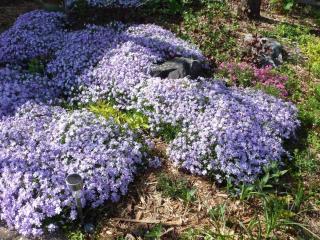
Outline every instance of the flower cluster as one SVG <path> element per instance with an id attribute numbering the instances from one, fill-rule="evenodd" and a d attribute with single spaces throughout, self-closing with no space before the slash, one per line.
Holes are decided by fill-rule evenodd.
<path id="1" fill-rule="evenodd" d="M 45 56 L 50 55 L 51 52 L 56 51 L 61 44 L 63 36 L 64 15 L 60 13 L 50 13 L 40 10 L 30 12 L 23 15 L 18 18 L 13 26 L 7 31 L 3 32 L 0 36 L 0 63 L 18 63 L 16 62 L 30 59 L 40 56 Z"/>
<path id="2" fill-rule="evenodd" d="M 218 181 L 228 178 L 236 182 L 253 182 L 261 172 L 264 166 L 269 164 L 273 161 L 280 161 L 287 153 L 282 145 L 284 139 L 289 139 L 299 124 L 297 120 L 297 110 L 293 105 L 259 91 L 249 89 L 229 88 L 225 86 L 223 82 L 215 81 L 211 82 L 201 78 L 196 80 L 182 79 L 173 82 L 165 79 L 149 79 L 140 87 L 136 108 L 142 109 L 149 117 L 151 125 L 157 132 L 163 123 L 168 123 L 180 126 L 182 130 L 170 144 L 168 151 L 170 159 L 179 166 L 193 173 L 201 175 L 213 174 Z"/>
<path id="3" fill-rule="evenodd" d="M 280 92 L 280 95 L 284 97 L 288 95 L 288 93 L 285 87 L 285 83 L 287 82 L 288 78 L 284 76 L 277 74 L 273 71 L 271 66 L 267 66 L 262 68 L 258 68 L 254 66 L 250 65 L 246 63 L 222 63 L 219 67 L 218 72 L 221 76 L 226 78 L 231 81 L 233 85 L 245 87 L 250 87 L 259 85 L 267 87 L 273 87 Z"/>
<path id="4" fill-rule="evenodd" d="M 0 119 L 5 116 L 13 114 L 19 107 L 28 101 L 32 100 L 35 102 L 40 103 L 42 102 L 51 104 L 57 101 L 60 91 L 50 84 L 50 80 L 46 77 L 43 76 L 25 73 L 22 73 L 18 70 L 11 69 L 7 67 L 8 68 L 0 68 Z"/>
<path id="5" fill-rule="evenodd" d="M 203 62 L 205 58 L 197 48 L 175 37 L 173 33 L 154 25 L 125 25 L 119 22 L 104 27 L 92 25 L 77 31 L 64 31 L 64 14 L 34 11 L 20 17 L 12 28 L 0 35 L 0 65 L 8 65 L 0 70 L 0 217 L 11 227 L 24 234 L 41 235 L 44 220 L 58 215 L 74 219 L 76 214 L 72 206 L 70 194 L 64 183 L 65 175 L 77 171 L 86 179 L 82 205 L 95 207 L 110 199 L 116 202 L 126 192 L 138 165 L 145 157 L 147 149 L 152 147 L 152 143 L 132 132 L 125 126 L 121 127 L 112 119 L 105 119 L 85 110 L 67 111 L 58 105 L 62 102 L 81 106 L 102 100 L 112 102 L 118 111 L 129 110 L 146 115 L 149 119 L 151 134 L 160 134 L 165 126 L 171 125 L 179 130 L 169 144 L 168 155 L 173 162 L 192 173 L 203 175 L 214 175 L 218 181 L 229 178 L 236 182 L 250 182 L 257 178 L 263 167 L 273 161 L 280 161 L 286 152 L 282 145 L 283 140 L 289 138 L 294 132 L 299 123 L 296 119 L 297 111 L 293 105 L 259 91 L 234 87 L 226 87 L 222 81 L 202 78 L 194 79 L 186 78 L 173 80 L 150 77 L 150 66 L 175 57 L 187 57 L 197 59 Z M 261 80 L 262 84 L 276 84 L 277 78 L 270 80 L 269 70 L 251 70 L 253 82 Z M 41 75 L 26 69 L 27 62 L 39 57 L 46 59 Z M 150 168 L 161 165 L 160 158 L 149 161 Z M 47 228 L 52 232 L 57 226 L 50 224 Z"/>
<path id="6" fill-rule="evenodd" d="M 83 176 L 85 181 L 84 196 L 87 205 L 94 207 L 98 206 L 107 200 L 117 201 L 119 197 L 127 192 L 128 185 L 133 179 L 137 164 L 141 163 L 144 156 L 142 149 L 143 145 L 137 141 L 134 133 L 124 127 L 120 127 L 111 119 L 100 118 L 85 110 L 69 112 L 59 107 L 54 107 L 28 102 L 21 107 L 14 116 L 9 117 L 0 122 L 0 210 L 0 216 L 9 226 L 18 229 L 20 233 L 27 235 L 37 235 L 42 233 L 42 223 L 45 219 L 67 213 L 62 209 L 70 209 L 68 218 L 74 219 L 72 196 L 65 184 L 65 175 L 76 172 Z"/>
<path id="7" fill-rule="evenodd" d="M 66 34 L 64 45 L 55 53 L 52 59 L 47 66 L 47 72 L 52 76 L 56 86 L 63 88 L 71 103 L 77 102 L 84 103 L 93 102 L 99 99 L 104 98 L 116 100 L 118 104 L 124 107 L 127 103 L 133 97 L 131 93 L 133 87 L 145 79 L 149 77 L 149 70 L 152 64 L 170 59 L 175 56 L 192 57 L 204 60 L 203 56 L 198 49 L 181 40 L 176 38 L 174 34 L 155 25 L 139 25 L 125 26 L 119 23 L 108 27 L 89 26 L 85 29 L 80 31 L 72 32 Z"/>
<path id="8" fill-rule="evenodd" d="M 113 6 L 128 7 L 136 7 L 140 5 L 144 1 L 140 0 L 86 0 L 89 6 L 98 7 L 109 7 Z M 75 0 L 72 2 L 76 2 L 78 0 Z"/>

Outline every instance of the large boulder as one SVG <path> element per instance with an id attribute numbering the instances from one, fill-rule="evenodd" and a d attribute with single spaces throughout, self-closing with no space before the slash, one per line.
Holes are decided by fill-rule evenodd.
<path id="1" fill-rule="evenodd" d="M 202 64 L 199 60 L 192 59 L 192 58 L 177 57 L 175 58 L 160 64 L 156 64 L 151 67 L 150 72 L 151 76 L 154 77 L 159 77 L 163 79 L 165 78 L 172 79 L 178 79 L 183 78 L 188 76 L 192 78 L 193 79 L 205 75 L 205 70 Z"/>

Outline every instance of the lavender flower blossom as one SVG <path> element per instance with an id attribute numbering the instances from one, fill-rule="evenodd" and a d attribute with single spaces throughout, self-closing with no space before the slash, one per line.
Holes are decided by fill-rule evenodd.
<path id="1" fill-rule="evenodd" d="M 19 108 L 14 116 L 8 117 L 0 122 L 0 217 L 10 228 L 14 228 L 24 235 L 37 235 L 42 233 L 43 220 L 59 215 L 66 217 L 64 209 L 73 209 L 72 196 L 64 181 L 66 175 L 75 172 L 81 174 L 85 179 L 84 199 L 87 206 L 96 207 L 102 204 L 107 200 L 117 201 L 119 197 L 127 192 L 128 184 L 133 181 L 133 177 L 136 170 L 136 166 L 141 163 L 144 155 L 142 151 L 143 145 L 136 140 L 136 135 L 126 128 L 118 126 L 112 119 L 107 120 L 85 110 L 68 112 L 59 107 L 52 107 L 29 102 Z M 70 219 L 75 218 L 71 214 Z M 51 224 L 47 227 L 52 229 Z"/>

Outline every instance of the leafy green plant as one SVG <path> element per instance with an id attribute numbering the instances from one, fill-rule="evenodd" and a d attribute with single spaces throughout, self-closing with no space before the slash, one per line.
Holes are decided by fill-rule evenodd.
<path id="1" fill-rule="evenodd" d="M 254 87 L 257 89 L 261 90 L 266 93 L 276 97 L 280 97 L 281 95 L 281 94 L 280 90 L 273 86 L 267 86 L 259 83 Z"/>
<path id="2" fill-rule="evenodd" d="M 205 1 L 204 6 L 198 11 L 186 11 L 183 15 L 183 20 L 180 33 L 181 37 L 199 46 L 205 55 L 209 56 L 210 60 L 215 63 L 225 61 L 232 57 L 236 58 L 240 56 L 237 46 L 237 40 L 234 33 L 238 26 L 237 22 L 233 19 L 231 11 L 226 1 Z M 226 24 L 226 23 L 219 19 L 227 18 L 231 21 Z"/>
<path id="3" fill-rule="evenodd" d="M 179 124 L 177 125 L 172 125 L 167 123 L 163 123 L 159 125 L 158 135 L 167 143 L 168 143 L 174 139 L 175 139 L 178 134 L 181 130 L 181 126 Z"/>
<path id="4" fill-rule="evenodd" d="M 295 0 L 270 0 L 270 5 L 272 9 L 278 12 L 284 13 L 288 13 L 292 11 L 294 8 L 295 4 Z"/>
<path id="5" fill-rule="evenodd" d="M 33 74 L 43 74 L 45 69 L 45 66 L 42 60 L 37 58 L 35 58 L 33 59 L 28 62 L 28 66 L 27 67 L 29 72 Z"/>
<path id="6" fill-rule="evenodd" d="M 155 226 L 151 229 L 144 235 L 144 239 L 149 240 L 160 240 L 163 233 L 163 226 L 160 224 L 159 224 Z"/>
<path id="7" fill-rule="evenodd" d="M 228 226 L 227 205 L 225 202 L 224 204 L 220 204 L 214 207 L 209 210 L 208 214 L 212 221 L 213 226 L 214 224 L 214 230 L 213 232 L 215 236 L 214 240 L 215 239 L 222 239 L 220 240 L 227 239 L 233 239 L 233 234 L 229 233 Z"/>
<path id="8" fill-rule="evenodd" d="M 248 184 L 244 183 L 240 185 L 232 185 L 230 181 L 228 181 L 227 190 L 231 196 L 238 198 L 242 201 L 248 200 L 254 197 L 258 196 L 262 196 L 266 194 L 272 189 L 274 188 L 274 185 L 278 184 L 280 180 L 280 178 L 284 176 L 288 171 L 289 170 L 281 170 L 279 167 L 277 162 L 274 162 L 270 165 L 265 167 L 264 169 L 264 173 L 256 182 L 252 184 Z"/>
<path id="9" fill-rule="evenodd" d="M 114 105 L 110 103 L 106 102 L 97 102 L 99 103 L 92 104 L 88 106 L 88 109 L 93 112 L 106 118 L 110 118 L 111 117 L 119 124 L 126 124 L 132 129 L 143 129 L 145 130 L 149 128 L 148 122 L 148 118 L 146 116 L 139 112 L 135 110 L 126 111 L 122 111 L 114 107 Z"/>
<path id="10" fill-rule="evenodd" d="M 316 85 L 313 91 L 313 94 L 301 104 L 299 106 L 299 115 L 300 119 L 304 124 L 314 126 L 320 126 L 320 96 L 319 92 L 320 84 Z"/>
<path id="11" fill-rule="evenodd" d="M 299 149 L 295 149 L 293 155 L 294 163 L 300 173 L 308 173 L 316 171 L 316 170 L 318 167 L 318 165 L 316 159 L 316 154 L 310 151 L 310 149 L 300 150 L 299 152 Z"/>
<path id="12" fill-rule="evenodd" d="M 85 240 L 85 236 L 82 232 L 78 230 L 79 231 L 70 232 L 68 235 L 68 240 Z"/>
<path id="13" fill-rule="evenodd" d="M 303 39 L 306 42 L 302 47 L 303 52 L 307 55 L 308 59 L 308 63 L 310 71 L 317 77 L 320 78 L 320 37 L 310 36 Z"/>
<path id="14" fill-rule="evenodd" d="M 207 240 L 221 240 L 224 238 L 220 238 L 215 235 L 210 229 L 200 229 L 190 228 L 181 234 L 181 235 L 179 239 L 184 240 L 196 240 L 200 239 Z"/>
<path id="15" fill-rule="evenodd" d="M 275 27 L 275 33 L 278 37 L 285 38 L 289 39 L 289 40 L 298 42 L 302 40 L 303 40 L 304 37 L 309 34 L 310 30 L 308 27 L 300 25 L 294 25 L 287 23 L 281 23 Z"/>
<path id="16" fill-rule="evenodd" d="M 301 80 L 300 80 L 298 75 L 295 70 L 294 70 L 292 65 L 286 63 L 275 69 L 275 71 L 279 74 L 284 75 L 282 76 L 287 76 L 287 80 L 285 84 L 285 87 L 288 93 L 288 97 L 290 97 L 290 99 L 294 101 L 298 101 L 302 97 L 301 84 Z"/>
<path id="17" fill-rule="evenodd" d="M 160 14 L 171 15 L 179 15 L 183 13 L 185 11 L 192 5 L 193 1 L 191 0 L 149 0 L 144 4 L 144 8 L 145 8 L 154 12 L 159 12 Z"/>
<path id="18" fill-rule="evenodd" d="M 157 187 L 157 189 L 161 191 L 165 196 L 170 197 L 174 199 L 182 199 L 185 203 L 189 203 L 195 200 L 196 200 L 196 189 L 192 187 L 188 181 L 182 178 L 174 178 L 164 174 L 162 174 L 158 176 Z"/>

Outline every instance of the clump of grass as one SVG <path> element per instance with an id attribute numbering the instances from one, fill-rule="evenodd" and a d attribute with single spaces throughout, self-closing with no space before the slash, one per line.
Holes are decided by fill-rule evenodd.
<path id="1" fill-rule="evenodd" d="M 310 35 L 303 39 L 305 42 L 301 47 L 303 51 L 306 55 L 308 58 L 308 66 L 310 70 L 316 77 L 320 78 L 320 38 L 315 36 Z"/>
<path id="2" fill-rule="evenodd" d="M 174 178 L 168 175 L 164 174 L 160 174 L 158 177 L 157 185 L 157 189 L 162 192 L 164 196 L 169 197 L 173 199 L 180 199 L 184 201 L 185 203 L 189 203 L 195 200 L 196 200 L 196 189 L 192 187 L 190 183 L 185 179 L 181 178 Z"/>
<path id="3" fill-rule="evenodd" d="M 135 130 L 140 129 L 145 130 L 149 129 L 148 120 L 147 116 L 146 116 L 139 112 L 135 110 L 125 111 L 120 110 L 114 107 L 115 106 L 111 103 L 102 101 L 94 104 L 89 105 L 88 108 L 90 111 L 94 113 L 102 116 L 106 118 L 108 118 L 112 117 L 115 121 L 117 123 L 121 125 L 127 124 L 130 128 Z"/>
<path id="4" fill-rule="evenodd" d="M 172 125 L 168 123 L 163 123 L 159 125 L 159 129 L 157 132 L 158 135 L 167 143 L 168 143 L 176 138 L 179 132 L 181 132 L 182 127 L 178 124 L 179 125 Z"/>
<path id="5" fill-rule="evenodd" d="M 160 224 L 159 224 L 155 226 L 148 231 L 144 234 L 144 239 L 149 240 L 160 240 L 163 233 L 163 226 Z"/>
<path id="6" fill-rule="evenodd" d="M 314 89 L 308 98 L 299 105 L 300 115 L 300 120 L 306 125 L 314 126 L 315 127 L 319 127 L 320 125 L 320 84 L 317 84 Z"/>

